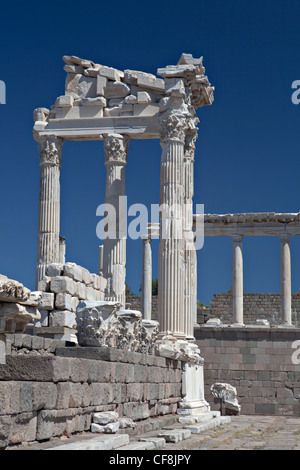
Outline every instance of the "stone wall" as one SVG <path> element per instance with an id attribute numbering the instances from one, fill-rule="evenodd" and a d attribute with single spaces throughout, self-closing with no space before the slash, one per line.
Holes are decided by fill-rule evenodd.
<path id="1" fill-rule="evenodd" d="M 244 305 L 244 324 L 255 324 L 256 319 L 267 319 L 271 325 L 277 325 L 282 323 L 281 316 L 281 296 L 277 293 L 244 293 L 243 303 Z M 198 317 L 203 313 L 206 318 L 216 317 L 221 319 L 222 323 L 228 324 L 232 322 L 232 297 L 231 293 L 216 293 L 210 303 L 210 308 L 198 310 Z M 300 293 L 292 294 L 292 319 L 293 323 L 296 327 L 300 327 Z M 197 323 L 203 323 L 200 318 L 199 318 Z"/>
<path id="2" fill-rule="evenodd" d="M 225 328 L 200 327 L 195 330 L 196 339 L 204 361 L 205 396 L 213 411 L 219 408 L 219 404 L 215 403 L 209 388 L 216 382 L 228 383 L 237 388 L 238 399 L 241 406 L 241 414 L 276 415 L 292 415 L 299 416 L 300 372 L 300 365 L 293 364 L 292 357 L 296 350 L 292 348 L 292 344 L 295 340 L 300 339 L 300 329 L 266 328 Z"/>
<path id="3" fill-rule="evenodd" d="M 9 340 L 11 351 L 6 357 L 6 364 L 0 365 L 0 448 L 5 448 L 22 442 L 39 441 L 62 435 L 85 431 L 89 431 L 93 413 L 97 411 L 116 410 L 120 417 L 128 417 L 136 421 L 145 420 L 151 417 L 162 416 L 176 412 L 178 403 L 181 399 L 181 362 L 163 358 L 107 348 L 57 347 L 66 345 L 63 341 L 54 344 L 54 340 L 43 338 L 43 343 L 35 344 L 33 337 L 29 338 L 25 335 L 10 335 Z"/>
<path id="4" fill-rule="evenodd" d="M 94 273 L 90 273 L 87 269 L 71 262 L 63 264 L 57 263 L 51 264 L 46 267 L 46 275 L 38 284 L 38 290 L 44 292 L 44 298 L 47 294 L 49 301 L 45 308 L 39 304 L 35 305 L 40 309 L 41 319 L 34 324 L 35 329 L 34 333 L 40 335 L 44 335 L 76 342 L 76 309 L 80 301 L 92 300 L 104 300 L 104 293 L 107 282 L 105 278 Z M 29 331 L 30 327 L 26 329 Z"/>
<path id="5" fill-rule="evenodd" d="M 127 296 L 126 301 L 126 305 L 128 305 L 130 309 L 141 311 L 142 309 L 142 301 L 141 296 L 133 295 L 131 296 Z M 152 312 L 151 319 L 157 321 L 158 319 L 158 297 L 156 296 L 152 296 Z"/>

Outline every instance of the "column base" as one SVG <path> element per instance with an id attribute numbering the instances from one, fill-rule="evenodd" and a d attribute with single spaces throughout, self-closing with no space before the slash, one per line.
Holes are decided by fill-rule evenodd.
<path id="1" fill-rule="evenodd" d="M 210 407 L 204 396 L 204 383 L 203 364 L 193 364 L 186 362 L 184 368 L 182 383 L 182 392 L 184 396 L 182 400 L 179 404 L 179 409 L 178 407 L 177 413 L 182 416 L 198 415 L 205 412 L 210 411 Z"/>

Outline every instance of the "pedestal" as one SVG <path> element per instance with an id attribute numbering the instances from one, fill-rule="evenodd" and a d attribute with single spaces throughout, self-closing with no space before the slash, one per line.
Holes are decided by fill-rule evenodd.
<path id="1" fill-rule="evenodd" d="M 182 389 L 183 399 L 179 404 L 179 408 L 177 412 L 180 415 L 186 416 L 204 413 L 205 412 L 210 411 L 210 407 L 208 403 L 205 399 L 204 392 L 204 381 L 203 364 L 196 364 L 187 362 L 184 364 L 184 368 L 182 382 Z"/>

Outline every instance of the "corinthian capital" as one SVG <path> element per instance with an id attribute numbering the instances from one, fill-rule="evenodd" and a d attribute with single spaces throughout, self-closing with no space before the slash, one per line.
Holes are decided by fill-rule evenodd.
<path id="1" fill-rule="evenodd" d="M 175 141 L 179 141 L 183 143 L 185 142 L 186 132 L 188 128 L 187 119 L 184 114 L 171 113 L 167 113 L 166 116 L 161 117 L 160 126 L 161 141 L 164 142 L 172 140 Z"/>
<path id="2" fill-rule="evenodd" d="M 104 136 L 104 142 L 105 164 L 116 163 L 126 165 L 127 161 L 128 152 L 129 146 L 129 140 L 128 136 L 124 136 L 117 134 L 108 134 Z"/>
<path id="3" fill-rule="evenodd" d="M 39 141 L 39 153 L 41 164 L 48 164 L 57 166 L 61 166 L 61 153 L 63 142 L 64 142 L 62 138 L 53 135 L 42 137 Z"/>
<path id="4" fill-rule="evenodd" d="M 194 161 L 195 145 L 196 141 L 198 137 L 198 128 L 195 128 L 187 132 L 186 137 L 184 151 L 184 158 L 187 159 Z"/>

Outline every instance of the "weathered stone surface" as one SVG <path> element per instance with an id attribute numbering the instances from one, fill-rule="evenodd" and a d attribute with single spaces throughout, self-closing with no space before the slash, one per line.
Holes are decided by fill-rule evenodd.
<path id="1" fill-rule="evenodd" d="M 151 102 L 151 100 L 150 96 L 147 92 L 143 91 L 137 93 L 137 103 L 142 104 L 146 104 L 150 102 Z"/>
<path id="2" fill-rule="evenodd" d="M 132 419 L 128 418 L 119 418 L 119 425 L 120 429 L 130 428 L 134 429 L 136 426 L 136 424 Z"/>
<path id="3" fill-rule="evenodd" d="M 51 279 L 50 286 L 52 292 L 57 293 L 67 293 L 73 295 L 77 294 L 76 293 L 76 282 L 72 279 L 66 276 L 56 276 Z"/>
<path id="4" fill-rule="evenodd" d="M 68 65 L 78 65 L 83 67 L 90 68 L 94 66 L 94 64 L 91 60 L 83 59 L 80 58 L 76 56 L 72 56 L 64 55 L 62 58 L 64 62 Z"/>
<path id="5" fill-rule="evenodd" d="M 144 74 L 138 74 L 137 77 L 137 85 L 146 88 L 159 92 L 164 92 L 165 90 L 165 85 L 164 80 L 147 76 Z"/>
<path id="6" fill-rule="evenodd" d="M 106 104 L 106 99 L 101 96 L 94 98 L 85 98 L 81 100 L 82 107 L 83 106 L 95 107 L 96 106 L 105 107 L 107 103 Z"/>
<path id="7" fill-rule="evenodd" d="M 67 310 L 71 311 L 72 309 L 72 297 L 70 294 L 64 293 L 58 293 L 56 296 L 55 301 L 55 305 L 56 309 L 61 310 Z"/>
<path id="8" fill-rule="evenodd" d="M 128 104 L 133 104 L 137 103 L 137 96 L 136 96 L 132 94 L 129 95 L 124 98 L 124 102 Z"/>
<path id="9" fill-rule="evenodd" d="M 133 105 L 134 115 L 143 116 L 152 116 L 156 115 L 159 111 L 159 106 L 155 104 L 142 104 L 138 103 Z"/>
<path id="10" fill-rule="evenodd" d="M 228 409 L 234 413 L 232 414 L 239 414 L 241 407 L 238 402 L 237 397 L 237 392 L 236 388 L 231 385 L 227 383 L 221 383 L 217 382 L 211 386 L 211 392 L 215 398 L 219 398 L 225 406 L 225 413 Z"/>
<path id="11" fill-rule="evenodd" d="M 97 77 L 96 92 L 98 96 L 104 96 L 104 91 L 107 84 L 107 78 L 102 76 L 98 74 Z"/>
<path id="12" fill-rule="evenodd" d="M 130 70 L 131 69 L 128 69 L 124 70 L 124 81 L 129 84 L 132 85 L 137 85 L 137 83 L 138 75 L 143 76 L 149 80 L 153 80 L 152 81 L 156 80 L 157 77 L 155 75 L 140 71 Z"/>
<path id="13" fill-rule="evenodd" d="M 57 327 L 55 326 L 60 326 L 70 328 L 76 328 L 76 317 L 75 313 L 72 312 L 67 310 L 54 310 L 54 311 L 50 313 L 49 322 L 50 326 Z"/>
<path id="14" fill-rule="evenodd" d="M 120 308 L 120 304 L 115 302 L 103 301 L 88 301 L 84 302 L 80 302 L 76 311 L 76 316 L 78 332 L 77 335 L 79 344 L 83 346 L 101 346 L 107 345 L 115 346 L 111 342 L 116 343 L 111 336 L 111 330 L 114 324 L 117 320 L 116 312 Z"/>
<path id="15" fill-rule="evenodd" d="M 21 304 L 26 306 L 35 307 L 42 310 L 52 310 L 54 307 L 54 294 L 50 292 L 36 291 L 32 291 L 29 298 L 26 302 L 18 302 Z"/>
<path id="16" fill-rule="evenodd" d="M 73 96 L 69 95 L 65 95 L 58 97 L 55 104 L 55 107 L 59 107 L 62 108 L 67 107 L 67 108 L 73 106 L 74 100 Z"/>
<path id="17" fill-rule="evenodd" d="M 76 281 L 82 282 L 83 275 L 82 270 L 82 268 L 78 265 L 77 264 L 68 262 L 68 263 L 65 264 L 63 268 L 63 275 L 71 278 L 75 280 Z"/>
<path id="18" fill-rule="evenodd" d="M 61 276 L 63 272 L 63 264 L 59 263 L 53 263 L 51 264 L 46 266 L 45 271 L 47 277 L 50 277 Z"/>
<path id="19" fill-rule="evenodd" d="M 28 301 L 30 294 L 30 290 L 25 287 L 17 281 L 10 279 L 3 275 L 0 275 L 0 302 L 11 302 Z"/>
<path id="20" fill-rule="evenodd" d="M 130 87 L 124 83 L 119 81 L 112 82 L 108 81 L 106 86 L 104 90 L 104 94 L 105 98 L 109 99 L 114 98 L 123 98 L 129 94 L 130 94 Z"/>
<path id="21" fill-rule="evenodd" d="M 112 67 L 102 66 L 99 70 L 99 75 L 104 77 L 110 80 L 116 81 L 120 81 L 124 76 L 124 72 L 121 71 L 113 68 Z"/>
<path id="22" fill-rule="evenodd" d="M 83 74 L 84 69 L 83 68 L 83 67 L 75 65 L 66 65 L 65 64 L 64 69 L 67 73 L 74 74 Z"/>
<path id="23" fill-rule="evenodd" d="M 97 79 L 92 77 L 87 77 L 80 74 L 76 74 L 68 73 L 67 76 L 66 81 L 65 94 L 73 96 L 75 98 L 92 98 L 96 97 Z"/>
<path id="24" fill-rule="evenodd" d="M 170 79 L 165 79 L 165 90 L 167 95 L 179 96 L 184 96 L 185 94 L 185 89 L 183 80 L 179 78 L 168 78 Z"/>
<path id="25" fill-rule="evenodd" d="M 38 320 L 40 317 L 39 313 L 37 309 L 28 307 L 15 303 L 10 302 L 6 303 L 4 302 L 0 302 L 0 333 L 20 333 L 24 332 L 25 328 L 30 321 L 34 320 Z"/>
<path id="26" fill-rule="evenodd" d="M 117 412 L 112 411 L 109 411 L 105 412 L 97 412 L 93 414 L 93 422 L 97 424 L 103 425 L 107 425 L 109 423 L 114 423 L 118 421 L 119 420 L 119 416 Z"/>

